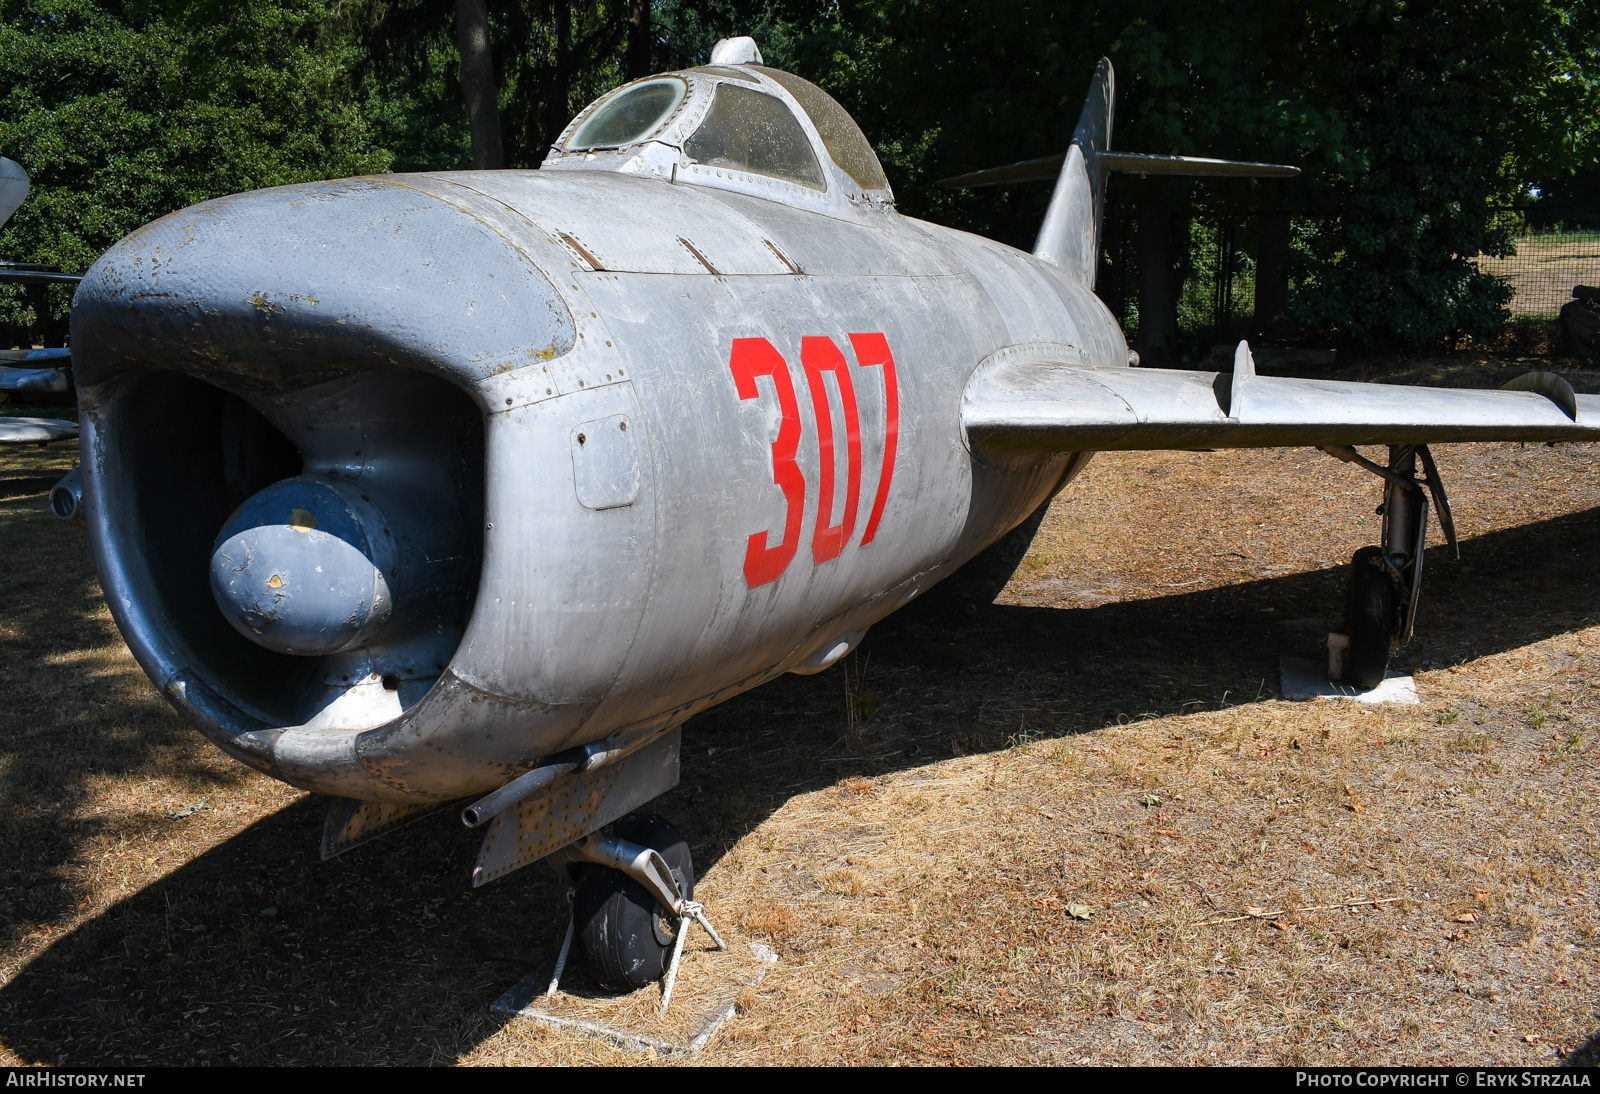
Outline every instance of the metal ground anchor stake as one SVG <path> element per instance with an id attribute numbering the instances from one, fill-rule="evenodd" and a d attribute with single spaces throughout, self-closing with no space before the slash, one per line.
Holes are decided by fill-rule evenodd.
<path id="1" fill-rule="evenodd" d="M 575 932 L 575 908 L 574 904 L 575 890 L 569 887 L 566 896 L 569 907 L 569 919 L 562 944 L 553 970 L 552 977 L 545 992 L 545 999 L 552 998 L 556 993 L 569 955 Z"/>
<path id="2" fill-rule="evenodd" d="M 690 900 L 682 901 L 678 928 L 670 961 L 663 983 L 663 991 L 659 1014 L 664 1017 L 670 1004 L 684 943 L 692 921 L 698 923 L 709 935 L 719 951 L 727 951 L 728 947 L 709 922 L 701 903 Z"/>

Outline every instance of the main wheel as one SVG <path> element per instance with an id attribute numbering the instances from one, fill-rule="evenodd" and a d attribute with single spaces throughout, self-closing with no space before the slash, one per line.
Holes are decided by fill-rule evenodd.
<path id="1" fill-rule="evenodd" d="M 640 883 L 613 869 L 588 864 L 578 881 L 574 909 L 578 935 L 593 975 L 605 988 L 629 992 L 659 980 L 664 974 L 679 923 Z M 656 814 L 632 814 L 616 822 L 610 830 L 615 836 L 659 851 L 686 898 L 692 898 L 694 879 L 692 856 L 685 840 L 670 823 Z"/>
<path id="2" fill-rule="evenodd" d="M 1370 546 L 1357 551 L 1353 557 L 1347 590 L 1347 624 L 1350 641 L 1346 665 L 1346 681 L 1364 689 L 1376 687 L 1385 678 L 1394 634 L 1397 597 L 1393 580 L 1383 566 L 1381 548 Z"/>

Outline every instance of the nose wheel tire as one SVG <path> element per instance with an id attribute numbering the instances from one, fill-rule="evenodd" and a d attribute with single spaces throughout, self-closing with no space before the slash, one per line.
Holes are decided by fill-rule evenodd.
<path id="1" fill-rule="evenodd" d="M 574 913 L 577 933 L 592 974 L 604 986 L 615 991 L 632 991 L 660 980 L 666 973 L 679 921 L 639 884 L 616 869 L 585 864 L 575 892 Z M 663 818 L 654 814 L 634 814 L 617 821 L 611 830 L 615 836 L 657 850 L 671 871 L 684 898 L 693 898 L 694 870 L 690 849 L 681 834 Z"/>
<path id="2" fill-rule="evenodd" d="M 1396 621 L 1397 598 L 1393 580 L 1383 566 L 1381 548 L 1367 547 L 1356 552 L 1352 560 L 1347 593 L 1347 624 L 1350 641 L 1346 665 L 1346 681 L 1364 689 L 1374 688 L 1383 681 L 1388 667 Z"/>

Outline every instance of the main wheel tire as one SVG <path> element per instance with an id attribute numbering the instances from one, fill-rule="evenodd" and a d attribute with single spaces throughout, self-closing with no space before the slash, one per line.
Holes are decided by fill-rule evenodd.
<path id="1" fill-rule="evenodd" d="M 1368 546 L 1356 552 L 1352 560 L 1347 593 L 1347 624 L 1350 640 L 1346 664 L 1346 681 L 1364 689 L 1376 687 L 1386 676 L 1394 631 L 1397 598 L 1393 580 L 1382 564 L 1381 548 Z"/>
<path id="2" fill-rule="evenodd" d="M 588 864 L 578 882 L 574 908 L 578 936 L 595 980 L 613 991 L 632 991 L 658 981 L 665 973 L 678 923 L 641 884 L 617 870 Z M 656 814 L 632 814 L 616 822 L 610 830 L 615 836 L 657 850 L 667 864 L 685 897 L 692 898 L 694 882 L 693 860 L 686 841 L 670 823 Z"/>

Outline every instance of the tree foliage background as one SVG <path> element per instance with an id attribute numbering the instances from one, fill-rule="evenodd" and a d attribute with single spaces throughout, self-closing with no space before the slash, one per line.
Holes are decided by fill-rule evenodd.
<path id="1" fill-rule="evenodd" d="M 1048 195 L 1048 185 L 965 193 L 932 188 L 935 178 L 1059 151 L 1069 139 L 1095 59 L 1106 54 L 1118 66 L 1117 148 L 1300 163 L 1302 179 L 1272 184 L 1113 180 L 1114 207 L 1153 199 L 1187 215 L 1227 209 L 1293 208 L 1297 218 L 1293 312 L 1302 323 L 1371 345 L 1431 346 L 1463 334 L 1484 335 L 1504 321 L 1507 289 L 1475 268 L 1474 256 L 1507 252 L 1519 212 L 1535 195 L 1580 192 L 1600 178 L 1600 6 L 1588 1 L 1241 0 L 1231 5 L 1125 0 L 654 0 L 651 62 L 657 70 L 703 62 L 717 37 L 750 32 L 770 63 L 818 81 L 849 107 L 880 150 L 903 211 L 1029 246 Z M 464 168 L 471 158 L 450 2 L 412 0 L 0 0 L 0 150 L 29 169 L 35 191 L 0 235 L 0 257 L 82 269 L 115 240 L 145 222 L 199 200 L 250 188 L 371 171 Z M 628 0 L 490 0 L 488 7 L 507 164 L 533 168 L 572 113 L 623 79 Z M 56 341 L 65 331 L 65 290 L 0 288 L 0 324 Z"/>

